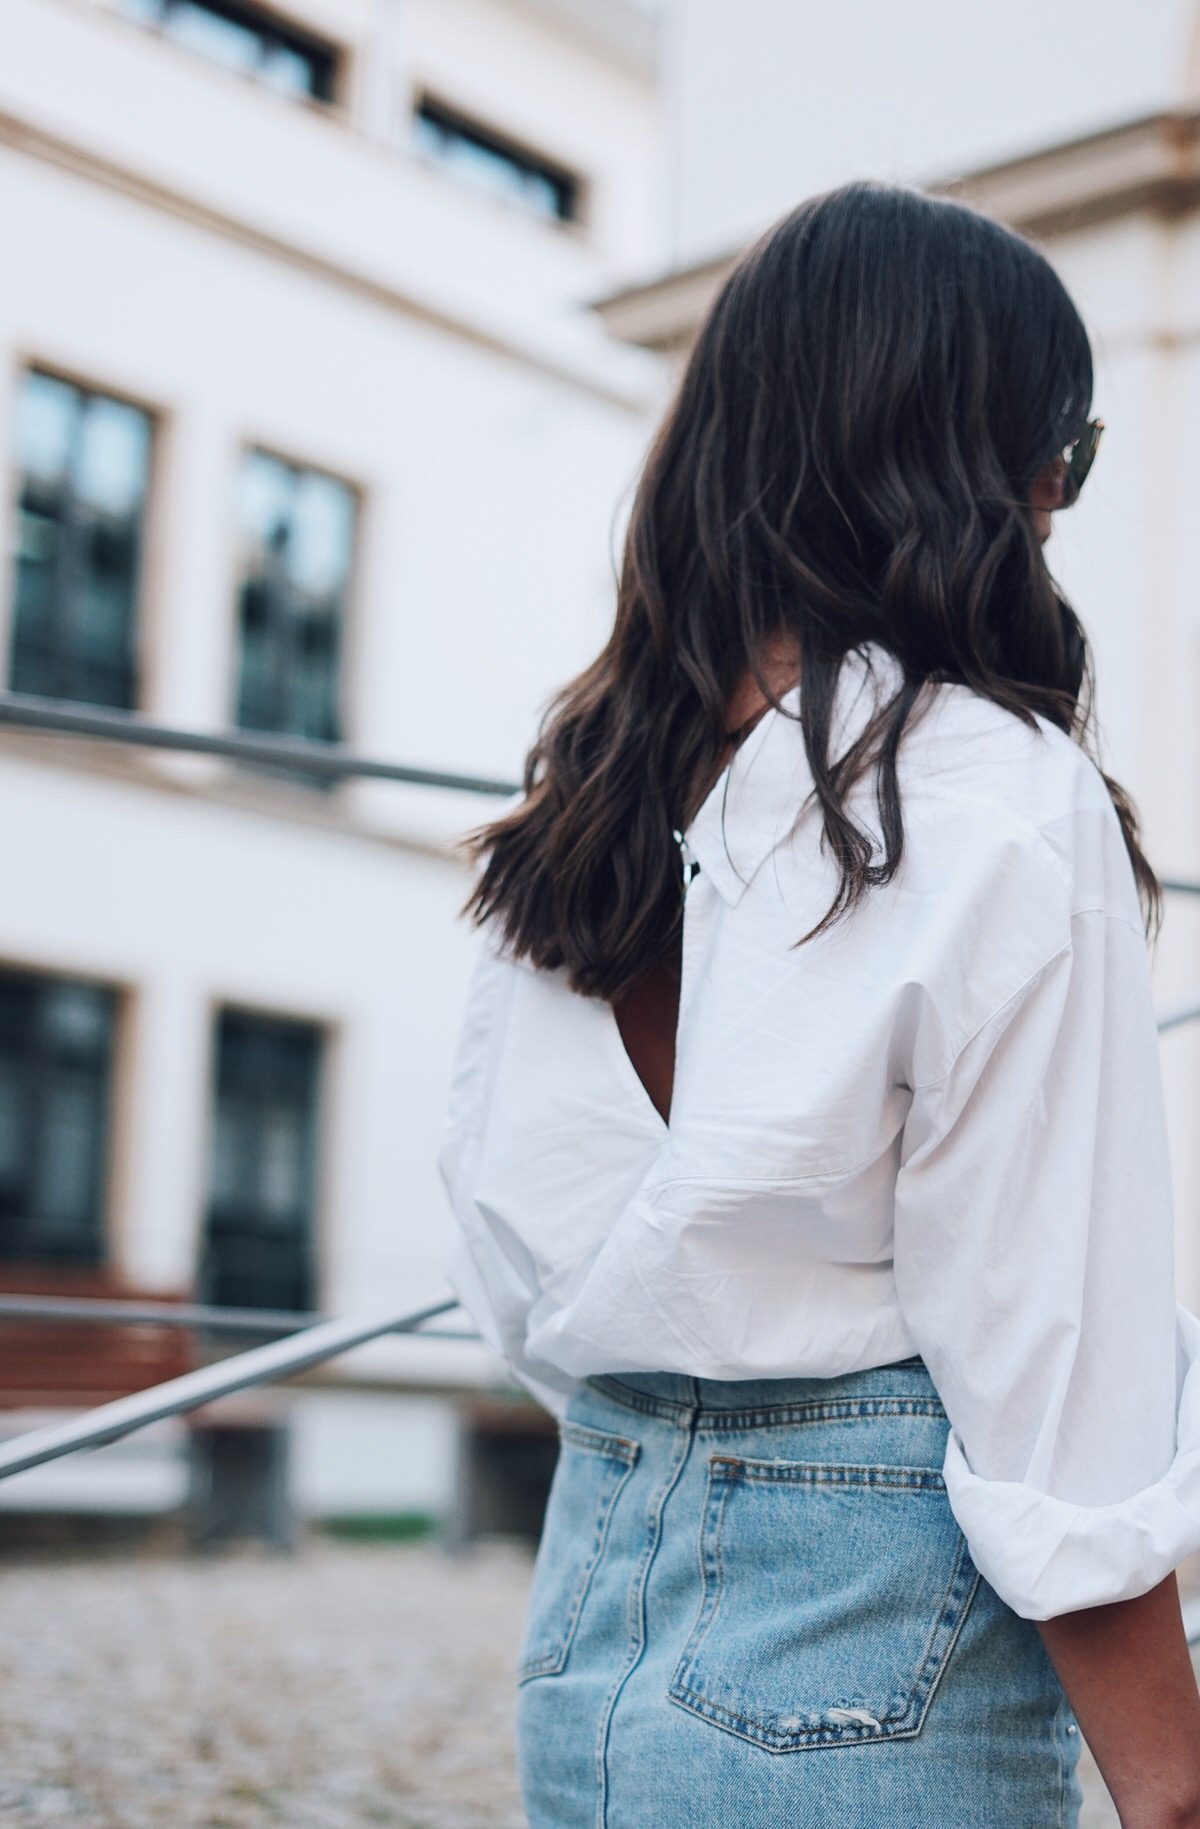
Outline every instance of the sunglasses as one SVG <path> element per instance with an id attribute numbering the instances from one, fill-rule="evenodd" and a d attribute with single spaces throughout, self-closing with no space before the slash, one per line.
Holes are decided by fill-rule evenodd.
<path id="1" fill-rule="evenodd" d="M 1066 474 L 1064 478 L 1061 507 L 1068 507 L 1076 501 L 1094 462 L 1104 428 L 1104 421 L 1098 418 L 1089 421 L 1080 436 L 1070 445 L 1064 448 L 1061 454 L 1066 467 Z"/>

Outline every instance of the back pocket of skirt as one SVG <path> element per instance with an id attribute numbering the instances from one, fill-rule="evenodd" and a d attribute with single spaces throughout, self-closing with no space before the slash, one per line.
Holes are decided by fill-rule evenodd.
<path id="1" fill-rule="evenodd" d="M 716 1455 L 710 1459 L 701 1548 L 703 1590 L 700 1614 L 670 1684 L 669 1699 L 712 1723 L 776 1753 L 916 1735 L 980 1580 L 951 1509 L 940 1470 L 746 1460 Z"/>
<path id="2" fill-rule="evenodd" d="M 523 1642 L 517 1668 L 518 1682 L 563 1671 L 592 1581 L 603 1552 L 617 1498 L 631 1472 L 640 1448 L 636 1442 L 568 1420 L 560 1425 L 560 1453 L 551 1485 L 536 1562 Z"/>

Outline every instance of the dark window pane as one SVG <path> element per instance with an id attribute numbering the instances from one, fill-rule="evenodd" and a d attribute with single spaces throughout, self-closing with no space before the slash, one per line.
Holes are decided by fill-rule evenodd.
<path id="1" fill-rule="evenodd" d="M 258 72 L 264 84 L 283 94 L 301 98 L 306 96 L 326 100 L 332 98 L 332 84 L 322 82 L 315 69 L 312 54 L 277 42 L 265 45 Z"/>
<path id="2" fill-rule="evenodd" d="M 129 17 L 158 28 L 185 47 L 225 67 L 249 74 L 281 93 L 328 102 L 334 98 L 338 58 L 334 47 L 287 26 L 271 13 L 235 0 L 123 0 L 123 8 Z"/>
<path id="3" fill-rule="evenodd" d="M 151 424 L 145 412 L 120 400 L 97 394 L 86 396 L 75 468 L 75 490 L 79 500 L 101 518 L 120 526 L 141 509 L 150 459 Z"/>
<path id="4" fill-rule="evenodd" d="M 229 1010 L 220 1014 L 216 1042 L 216 1073 L 208 1209 L 200 1280 L 204 1299 L 239 1306 L 306 1309 L 314 1306 L 313 1223 L 317 1114 L 322 1035 L 318 1026 Z"/>
<path id="5" fill-rule="evenodd" d="M 165 21 L 169 35 L 185 46 L 230 68 L 254 71 L 260 61 L 262 46 L 261 36 L 254 28 L 235 18 L 230 18 L 214 8 L 191 0 L 172 0 Z"/>
<path id="6" fill-rule="evenodd" d="M 574 220 L 579 214 L 580 181 L 573 174 L 513 144 L 501 135 L 426 96 L 418 105 L 413 120 L 415 144 L 428 156 L 482 190 L 507 199 L 536 214 L 562 220 Z"/>
<path id="7" fill-rule="evenodd" d="M 40 1016 L 48 1051 L 63 1062 L 91 1063 L 104 1060 L 107 1052 L 111 994 L 98 986 L 70 981 L 53 980 L 48 983 L 40 1004 Z"/>
<path id="8" fill-rule="evenodd" d="M 12 690 L 129 710 L 137 704 L 136 615 L 144 519 L 151 467 L 152 421 L 140 408 L 37 371 L 24 376 L 18 401 L 16 461 L 19 475 L 10 684 Z"/>
<path id="9" fill-rule="evenodd" d="M 98 1263 L 105 1255 L 104 1180 L 116 998 L 108 987 L 26 973 L 0 972 L 0 1258 L 33 1262 Z"/>
<path id="10" fill-rule="evenodd" d="M 38 1215 L 42 1240 L 57 1254 L 89 1239 L 92 1180 L 91 1143 L 94 1116 L 87 1078 L 61 1073 L 47 1086 L 42 1117 L 43 1143 L 33 1184 L 33 1206 Z"/>
<path id="11" fill-rule="evenodd" d="M 354 554 L 357 504 L 353 489 L 324 473 L 295 467 L 268 453 L 252 451 L 244 459 L 240 491 L 242 550 L 239 596 L 239 664 L 235 721 L 240 728 L 289 734 L 322 741 L 341 740 L 339 712 L 340 641 Z M 329 786 L 332 778 L 270 768 L 313 786 Z"/>
<path id="12" fill-rule="evenodd" d="M 39 487 L 51 498 L 67 486 L 76 443 L 83 397 L 76 387 L 53 376 L 32 370 L 25 376 L 17 407 L 18 452 L 28 484 Z"/>

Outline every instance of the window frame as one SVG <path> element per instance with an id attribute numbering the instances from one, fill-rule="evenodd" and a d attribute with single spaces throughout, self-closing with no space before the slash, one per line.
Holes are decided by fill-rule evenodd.
<path id="1" fill-rule="evenodd" d="M 540 224 L 560 234 L 586 235 L 590 227 L 591 184 L 585 174 L 570 163 L 445 97 L 437 88 L 420 82 L 410 92 L 407 117 L 409 154 L 424 168 L 440 173 L 462 191 L 508 210 L 521 219 Z M 568 215 L 552 214 L 524 206 L 517 198 L 489 192 L 456 175 L 446 163 L 417 142 L 418 123 L 438 116 L 451 132 L 457 128 L 465 137 L 554 184 L 563 184 L 571 193 L 573 208 Z"/>
<path id="2" fill-rule="evenodd" d="M 337 746 L 352 747 L 356 737 L 357 670 L 364 539 L 371 496 L 367 486 L 358 478 L 321 459 L 299 453 L 271 437 L 244 430 L 235 443 L 229 483 L 228 644 L 223 715 L 232 734 L 296 735 L 288 732 L 258 732 L 237 723 L 242 653 L 241 599 L 244 584 L 241 480 L 247 459 L 259 454 L 298 472 L 309 472 L 338 484 L 350 493 L 354 506 L 353 540 L 342 596 L 335 703 L 338 731 Z M 229 770 L 238 778 L 258 786 L 301 794 L 309 804 L 316 804 L 311 783 L 292 778 L 265 765 L 233 761 Z M 349 778 L 328 778 L 322 788 L 322 804 L 332 806 L 353 784 Z"/>
<path id="3" fill-rule="evenodd" d="M 330 92 L 327 98 L 310 93 L 295 94 L 275 87 L 255 70 L 240 70 L 193 49 L 170 33 L 165 20 L 138 19 L 126 10 L 122 0 L 107 0 L 114 16 L 133 30 L 143 32 L 195 63 L 224 76 L 249 85 L 255 92 L 275 97 L 286 105 L 313 109 L 323 116 L 347 116 L 354 87 L 353 70 L 355 59 L 353 47 L 343 38 L 331 36 L 297 18 L 284 7 L 265 0 L 228 0 L 230 11 L 245 14 L 261 22 L 257 29 L 265 35 L 274 30 L 279 40 L 304 54 L 328 55 L 330 66 Z"/>
<path id="4" fill-rule="evenodd" d="M 221 1018 L 228 1013 L 258 1021 L 306 1026 L 318 1032 L 318 1052 L 312 1130 L 310 1145 L 313 1167 L 308 1216 L 308 1268 L 313 1309 L 323 1309 L 330 1276 L 328 1232 L 331 1187 L 334 1183 L 343 1024 L 341 1013 L 262 1003 L 231 990 L 227 995 L 214 988 L 206 999 L 203 1086 L 203 1142 L 200 1161 L 192 1277 L 193 1290 L 203 1296 L 213 1199 L 218 1101 L 219 1039 Z"/>
<path id="5" fill-rule="evenodd" d="M 40 347 L 19 344 L 10 354 L 3 416 L 8 487 L 5 503 L 8 558 L 0 574 L 0 690 L 13 692 L 12 670 L 16 609 L 16 522 L 20 508 L 25 474 L 17 448 L 17 427 L 23 383 L 30 373 L 39 373 L 88 395 L 105 397 L 144 414 L 150 422 L 150 447 L 142 512 L 140 545 L 133 609 L 132 661 L 136 688 L 130 713 L 141 713 L 153 702 L 157 673 L 156 635 L 161 601 L 162 534 L 169 474 L 169 449 L 174 417 L 170 408 L 149 396 L 124 376 L 108 376 L 65 359 L 46 355 Z M 56 698 L 55 703 L 87 704 L 92 702 Z"/>
<path id="6" fill-rule="evenodd" d="M 6 1271 L 13 1268 L 106 1272 L 119 1260 L 123 1239 L 118 1220 L 127 1165 L 133 1015 L 133 996 L 128 985 L 103 973 L 5 954 L 0 956 L 0 974 L 33 979 L 44 985 L 56 983 L 97 989 L 107 994 L 112 1008 L 107 1040 L 106 1080 L 101 1089 L 101 1123 L 93 1187 L 96 1203 L 96 1255 L 87 1257 L 70 1254 L 0 1253 L 0 1284 Z"/>

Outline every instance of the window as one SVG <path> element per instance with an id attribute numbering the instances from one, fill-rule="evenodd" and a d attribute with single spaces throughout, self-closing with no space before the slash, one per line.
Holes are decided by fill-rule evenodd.
<path id="1" fill-rule="evenodd" d="M 260 450 L 245 456 L 240 482 L 241 566 L 236 724 L 243 729 L 296 735 L 319 741 L 340 742 L 339 686 L 341 634 L 353 560 L 357 514 L 356 494 L 348 485 L 319 471 L 301 468 Z M 301 778 L 318 786 L 332 778 L 306 775 Z"/>
<path id="2" fill-rule="evenodd" d="M 200 1282 L 203 1300 L 238 1306 L 306 1310 L 314 1304 L 313 1225 L 318 1089 L 323 1034 L 316 1024 L 228 1009 L 219 1014 L 216 1039 L 215 1102 L 209 1199 Z"/>
<path id="3" fill-rule="evenodd" d="M 335 48 L 283 23 L 269 12 L 234 0 L 122 0 L 125 14 L 160 29 L 169 38 L 225 67 L 248 74 L 261 83 L 288 95 L 328 103 L 335 99 L 339 60 Z"/>
<path id="4" fill-rule="evenodd" d="M 531 152 L 426 95 L 419 103 L 414 114 L 415 145 L 429 158 L 491 194 L 504 197 L 536 215 L 571 222 L 579 218 L 581 189 L 580 180 L 562 167 Z"/>
<path id="5" fill-rule="evenodd" d="M 106 986 L 18 971 L 0 970 L 0 1257 L 10 1261 L 97 1264 L 106 1256 L 104 1186 L 116 993 Z"/>
<path id="6" fill-rule="evenodd" d="M 138 587 L 151 465 L 152 423 L 148 414 L 131 404 L 34 369 L 25 374 L 19 390 L 16 428 L 18 488 L 15 576 L 10 689 L 121 709 L 134 709 L 138 696 L 136 636 Z"/>

